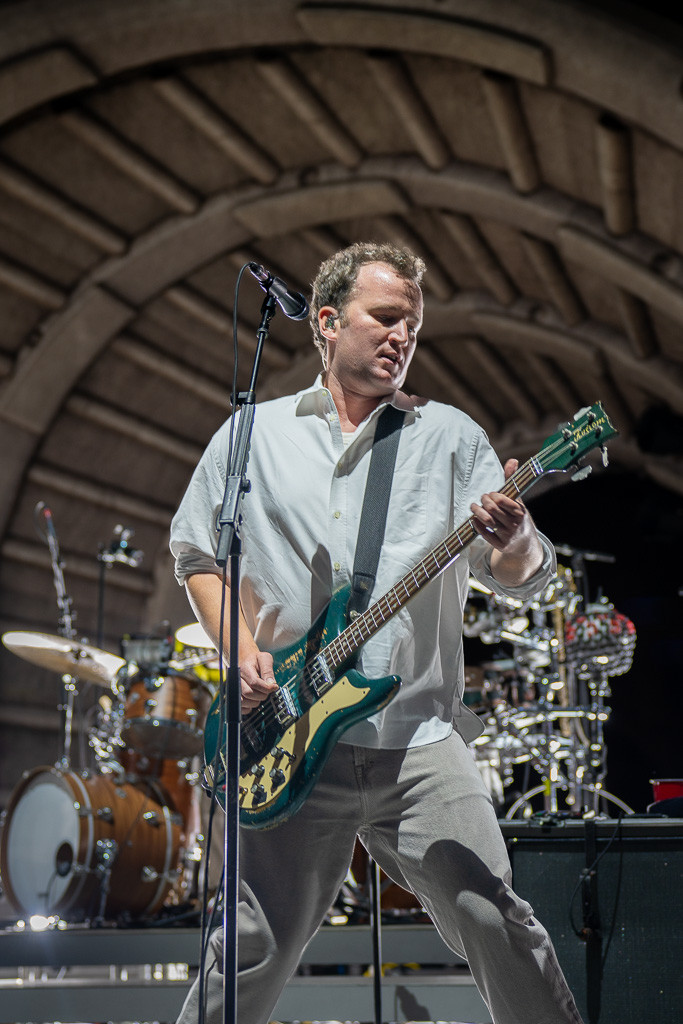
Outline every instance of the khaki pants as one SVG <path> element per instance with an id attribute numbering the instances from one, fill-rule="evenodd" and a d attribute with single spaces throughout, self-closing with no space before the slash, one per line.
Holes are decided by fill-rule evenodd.
<path id="1" fill-rule="evenodd" d="M 377 750 L 337 744 L 308 800 L 293 818 L 272 830 L 241 830 L 241 891 L 239 941 L 238 1017 L 240 1024 L 266 1024 L 285 984 L 296 969 L 303 950 L 335 900 L 348 871 L 357 834 L 372 857 L 394 881 L 414 891 L 449 947 L 466 959 L 495 1024 L 582 1024 L 545 929 L 533 916 L 533 909 L 512 891 L 508 857 L 489 794 L 470 753 L 457 732 L 443 741 L 407 750 Z M 222 936 L 220 929 L 213 937 L 207 967 L 206 1024 L 220 1024 L 222 1017 Z M 180 1013 L 179 1024 L 197 1024 L 197 982 Z"/>

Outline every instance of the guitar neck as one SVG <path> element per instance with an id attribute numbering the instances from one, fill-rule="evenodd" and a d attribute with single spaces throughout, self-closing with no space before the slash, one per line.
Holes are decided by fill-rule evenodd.
<path id="1" fill-rule="evenodd" d="M 364 644 L 373 636 L 413 597 L 426 585 L 442 573 L 478 535 L 471 516 L 427 554 L 421 561 L 410 570 L 385 594 L 361 614 L 333 640 L 325 647 L 325 659 L 333 671 L 341 667 Z M 511 498 L 516 498 L 527 491 L 545 472 L 537 457 L 532 457 L 507 479 L 499 492 Z"/>

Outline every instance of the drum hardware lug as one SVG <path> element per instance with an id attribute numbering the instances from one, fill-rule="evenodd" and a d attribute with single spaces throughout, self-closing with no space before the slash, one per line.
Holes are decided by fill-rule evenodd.
<path id="1" fill-rule="evenodd" d="M 153 711 L 156 707 L 158 702 L 154 699 L 150 698 L 145 701 L 144 706 L 146 712 Z"/>
<path id="2" fill-rule="evenodd" d="M 104 870 L 108 868 L 109 864 L 116 856 L 118 852 L 118 844 L 115 840 L 107 839 L 99 839 L 96 844 L 96 856 L 99 863 L 100 869 Z"/>
<path id="3" fill-rule="evenodd" d="M 151 866 L 145 865 L 141 870 L 140 877 L 143 882 L 150 882 L 162 879 L 173 883 L 177 881 L 181 873 L 177 868 L 167 872 L 159 872 Z"/>
<path id="4" fill-rule="evenodd" d="M 198 710 L 194 708 L 188 708 L 185 713 L 187 718 L 192 720 L 196 718 L 198 714 Z"/>
<path id="5" fill-rule="evenodd" d="M 96 817 L 102 820 L 112 823 L 114 819 L 113 813 L 111 808 L 107 806 L 97 809 L 96 813 Z"/>
<path id="6" fill-rule="evenodd" d="M 143 820 L 144 820 L 149 824 L 155 827 L 157 827 L 161 824 L 158 816 L 157 812 L 153 811 L 146 811 L 142 816 Z"/>

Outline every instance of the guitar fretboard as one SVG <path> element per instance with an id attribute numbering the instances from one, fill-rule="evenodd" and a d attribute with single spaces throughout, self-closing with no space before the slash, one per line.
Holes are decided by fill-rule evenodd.
<path id="1" fill-rule="evenodd" d="M 396 583 L 390 590 L 361 614 L 341 633 L 325 647 L 325 659 L 332 673 L 339 668 L 421 589 L 444 571 L 478 535 L 471 517 L 449 535 Z M 521 465 L 500 489 L 500 493 L 515 498 L 525 492 L 544 471 L 536 456 Z"/>

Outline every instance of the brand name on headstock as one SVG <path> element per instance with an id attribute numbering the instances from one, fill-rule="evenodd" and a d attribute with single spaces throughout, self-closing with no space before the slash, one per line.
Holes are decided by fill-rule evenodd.
<path id="1" fill-rule="evenodd" d="M 582 439 L 593 433 L 607 423 L 607 417 L 603 414 L 602 416 L 597 418 L 574 432 L 574 440 L 577 441 Z"/>

